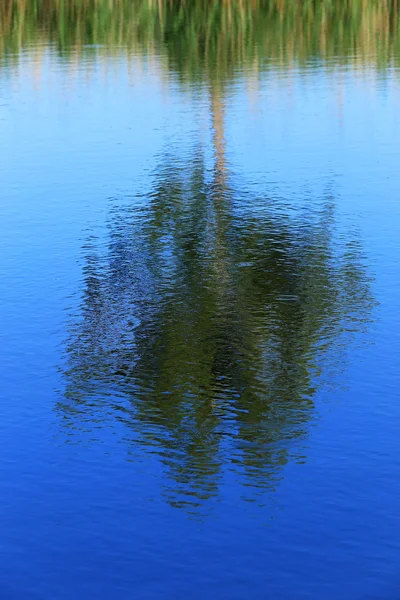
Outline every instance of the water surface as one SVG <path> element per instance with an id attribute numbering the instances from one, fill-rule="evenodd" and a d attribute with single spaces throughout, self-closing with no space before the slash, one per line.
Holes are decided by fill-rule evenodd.
<path id="1" fill-rule="evenodd" d="M 201 598 L 396 599 L 400 585 L 397 562 L 400 534 L 397 506 L 400 476 L 397 395 L 399 352 L 398 236 L 399 134 L 398 23 L 395 2 L 369 3 L 361 13 L 356 2 L 310 5 L 302 11 L 290 3 L 222 3 L 82 2 L 65 4 L 55 1 L 26 4 L 14 0 L 1 7 L 0 77 L 1 193 L 0 277 L 2 414 L 1 423 L 1 594 L 6 598 Z"/>

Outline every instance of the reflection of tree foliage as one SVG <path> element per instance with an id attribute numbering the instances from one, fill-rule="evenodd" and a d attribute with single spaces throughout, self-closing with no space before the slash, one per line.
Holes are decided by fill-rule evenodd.
<path id="1" fill-rule="evenodd" d="M 165 50 L 172 67 L 185 78 L 216 77 L 220 78 L 231 76 L 244 65 L 267 70 L 271 57 L 283 65 L 293 60 L 305 61 L 315 57 L 358 57 L 364 61 L 377 60 L 380 66 L 387 66 L 398 54 L 400 37 L 397 0 L 313 0 L 305 2 L 294 0 L 238 0 L 234 2 L 218 0 L 80 0 L 6 0 L 0 4 L 0 54 L 18 51 L 29 44 L 46 41 L 54 44 L 62 54 L 77 53 L 102 53 L 101 49 L 87 47 L 104 45 L 108 56 L 112 50 L 119 52 L 125 48 L 137 54 L 151 52 L 156 48 Z"/>
<path id="2" fill-rule="evenodd" d="M 143 204 L 114 210 L 110 222 L 109 243 L 105 254 L 96 249 L 95 240 L 89 240 L 85 250 L 85 280 L 80 321 L 70 330 L 66 398 L 57 408 L 70 426 L 87 422 L 105 424 L 110 413 L 123 423 L 132 438 L 157 454 L 174 481 L 174 498 L 197 502 L 217 493 L 223 465 L 234 470 L 243 481 L 260 487 L 273 484 L 281 467 L 295 452 L 297 441 L 306 435 L 313 412 L 313 397 L 324 357 L 333 364 L 338 358 L 338 342 L 346 343 L 347 331 L 359 329 L 366 321 L 372 301 L 359 249 L 354 241 L 334 243 L 333 201 L 328 197 L 320 210 L 290 218 L 281 205 L 268 199 L 244 198 L 229 184 L 219 129 L 218 105 L 214 109 L 215 166 L 212 175 L 206 170 L 200 149 L 185 165 L 168 155 L 156 174 L 155 185 Z"/>
<path id="3" fill-rule="evenodd" d="M 195 503 L 216 494 L 224 468 L 231 468 L 243 482 L 258 486 L 272 485 L 286 461 L 295 454 L 297 441 L 306 435 L 314 412 L 313 399 L 325 363 L 338 364 L 338 346 L 347 342 L 347 331 L 359 329 L 367 318 L 372 301 L 358 245 L 353 241 L 335 243 L 333 200 L 328 196 L 320 210 L 291 217 L 277 201 L 243 195 L 232 183 L 225 164 L 222 99 L 224 87 L 242 67 L 260 70 L 320 56 L 375 58 L 385 67 L 398 48 L 398 24 L 395 0 L 360 2 L 356 0 L 299 2 L 292 0 L 261 0 L 252 2 L 117 0 L 9 0 L 0 4 L 0 57 L 18 51 L 29 44 L 52 43 L 63 56 L 127 52 L 136 56 L 156 52 L 165 57 L 168 68 L 183 81 L 208 81 L 212 101 L 215 159 L 213 174 L 206 171 L 201 148 L 184 164 L 168 155 L 156 173 L 154 186 L 145 203 L 112 211 L 107 251 L 93 238 L 85 245 L 84 287 L 80 317 L 71 329 L 67 350 L 66 394 L 57 409 L 71 428 L 105 426 L 110 416 L 121 421 L 129 437 L 159 456 L 174 483 L 170 501 Z"/>

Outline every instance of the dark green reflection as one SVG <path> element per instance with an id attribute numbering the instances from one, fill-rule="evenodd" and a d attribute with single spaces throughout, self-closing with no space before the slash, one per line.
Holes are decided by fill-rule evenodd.
<path id="1" fill-rule="evenodd" d="M 195 504 L 218 493 L 222 477 L 229 471 L 250 490 L 274 485 L 287 459 L 304 454 L 302 440 L 307 434 L 314 412 L 313 398 L 323 378 L 333 380 L 343 361 L 343 352 L 352 334 L 367 323 L 373 301 L 359 243 L 352 235 L 335 236 L 334 198 L 331 190 L 311 207 L 295 213 L 279 198 L 254 197 L 232 178 L 225 161 L 223 98 L 228 84 L 242 71 L 246 76 L 272 68 L 286 69 L 320 57 L 387 68 L 396 60 L 400 36 L 396 0 L 361 2 L 357 0 L 324 1 L 264 0 L 250 2 L 137 0 L 9 0 L 0 4 L 0 55 L 3 63 L 17 61 L 22 48 L 35 47 L 38 55 L 49 45 L 63 58 L 157 55 L 166 72 L 186 83 L 205 82 L 210 93 L 214 138 L 214 164 L 210 172 L 200 144 L 184 157 L 171 147 L 157 166 L 151 193 L 111 210 L 107 246 L 92 236 L 84 247 L 84 281 L 80 311 L 71 327 L 67 347 L 66 390 L 56 409 L 69 430 L 108 428 L 112 420 L 120 422 L 130 453 L 139 447 L 155 454 L 165 468 L 170 481 L 165 490 L 170 502 Z"/>
<path id="2" fill-rule="evenodd" d="M 168 66 L 187 80 L 196 80 L 203 77 L 231 77 L 240 68 L 251 65 L 257 70 L 268 69 L 273 58 L 274 66 L 286 66 L 294 61 L 301 63 L 317 57 L 371 62 L 385 68 L 399 57 L 400 42 L 397 0 L 312 0 L 300 2 L 296 0 L 189 0 L 9 0 L 0 3 L 0 56 L 7 53 L 9 61 L 17 58 L 9 55 L 29 46 L 50 43 L 64 56 L 72 54 L 119 54 L 123 51 L 136 54 L 165 53 L 168 59 Z"/>
<path id="3" fill-rule="evenodd" d="M 277 198 L 254 197 L 234 183 L 225 161 L 222 102 L 216 94 L 212 101 L 214 167 L 207 170 L 201 144 L 183 159 L 167 152 L 158 166 L 150 194 L 113 209 L 109 223 L 109 237 L 106 247 L 91 237 L 85 247 L 84 287 L 79 319 L 71 328 L 68 349 L 65 398 L 57 407 L 68 428 L 108 426 L 113 418 L 123 424 L 128 448 L 140 447 L 156 454 L 166 470 L 170 482 L 164 491 L 174 504 L 197 503 L 218 493 L 221 476 L 229 470 L 250 490 L 274 485 L 287 459 L 303 454 L 301 439 L 306 436 L 314 413 L 313 399 L 324 369 L 333 379 L 343 360 L 343 348 L 368 320 L 373 302 L 359 244 L 351 235 L 335 237 L 334 200 L 331 193 L 306 210 L 295 213 Z"/>

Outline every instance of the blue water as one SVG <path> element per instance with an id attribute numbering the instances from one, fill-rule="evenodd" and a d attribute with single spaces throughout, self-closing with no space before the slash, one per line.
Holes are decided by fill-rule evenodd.
<path id="1" fill-rule="evenodd" d="M 394 68 L 381 77 L 373 67 L 314 62 L 303 68 L 270 68 L 249 92 L 249 74 L 244 71 L 215 103 L 210 86 L 182 86 L 164 70 L 162 58 L 141 59 L 134 70 L 126 55 L 62 61 L 50 46 L 26 49 L 17 66 L 0 69 L 0 128 L 1 216 L 0 225 L 1 330 L 0 511 L 1 548 L 0 597 L 7 599 L 133 598 L 306 599 L 391 599 L 399 597 L 400 525 L 398 507 L 400 490 L 398 368 L 400 363 L 399 224 L 399 79 Z"/>

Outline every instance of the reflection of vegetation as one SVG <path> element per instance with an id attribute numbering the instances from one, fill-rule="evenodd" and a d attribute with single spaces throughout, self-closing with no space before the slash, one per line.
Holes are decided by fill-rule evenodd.
<path id="1" fill-rule="evenodd" d="M 252 64 L 255 68 L 266 67 L 269 59 L 273 58 L 285 64 L 293 60 L 304 61 L 314 57 L 347 56 L 368 60 L 375 59 L 383 66 L 398 53 L 400 39 L 397 0 L 313 0 L 305 2 L 294 0 L 255 0 L 243 1 L 193 0 L 189 2 L 182 0 L 42 0 L 7 0 L 0 4 L 0 53 L 15 52 L 29 44 L 40 41 L 53 42 L 62 53 L 89 51 L 88 45 L 103 45 L 121 51 L 121 46 L 137 51 L 148 52 L 156 48 L 165 49 L 174 69 L 187 77 L 232 75 L 243 64 Z"/>
<path id="2" fill-rule="evenodd" d="M 338 339 L 346 342 L 346 329 L 357 329 L 366 319 L 372 302 L 358 247 L 354 242 L 333 244 L 333 204 L 328 197 L 321 210 L 291 219 L 277 202 L 245 198 L 231 183 L 225 160 L 223 121 L 224 85 L 242 68 L 258 70 L 320 56 L 353 57 L 387 66 L 397 50 L 399 29 L 395 0 L 328 0 L 301 2 L 294 0 L 215 1 L 115 0 L 10 0 L 0 3 L 0 55 L 12 61 L 25 46 L 51 43 L 62 56 L 126 52 L 130 55 L 160 54 L 180 80 L 209 82 L 213 122 L 215 163 L 212 175 L 206 170 L 201 148 L 184 165 L 169 155 L 157 171 L 155 184 L 144 205 L 112 212 L 109 245 L 104 255 L 91 239 L 85 249 L 85 280 L 80 321 L 73 326 L 69 340 L 65 398 L 57 407 L 68 425 L 104 424 L 109 414 L 118 418 L 134 438 L 157 454 L 174 482 L 174 499 L 191 498 L 192 503 L 216 494 L 224 466 L 235 470 L 242 482 L 268 486 L 294 451 L 296 440 L 305 435 L 313 412 L 313 399 L 323 358 L 334 364 Z"/>
<path id="3" fill-rule="evenodd" d="M 338 338 L 346 339 L 346 329 L 356 330 L 366 319 L 372 302 L 358 247 L 351 240 L 340 249 L 332 242 L 333 218 L 332 200 L 328 198 L 320 211 L 291 219 L 275 201 L 239 199 L 238 191 L 230 186 L 224 154 L 222 107 L 217 102 L 213 105 L 215 164 L 212 175 L 205 167 L 201 150 L 184 165 L 169 156 L 160 167 L 146 204 L 113 211 L 107 252 L 102 257 L 93 240 L 87 244 L 82 320 L 73 327 L 68 346 L 67 395 L 58 408 L 68 425 L 105 422 L 110 412 L 124 424 L 135 440 L 157 453 L 173 480 L 173 499 L 195 502 L 216 494 L 223 467 L 232 469 L 246 484 L 270 486 L 294 451 L 296 441 L 307 433 L 307 425 L 313 413 L 313 398 L 323 355 L 334 364 Z"/>

